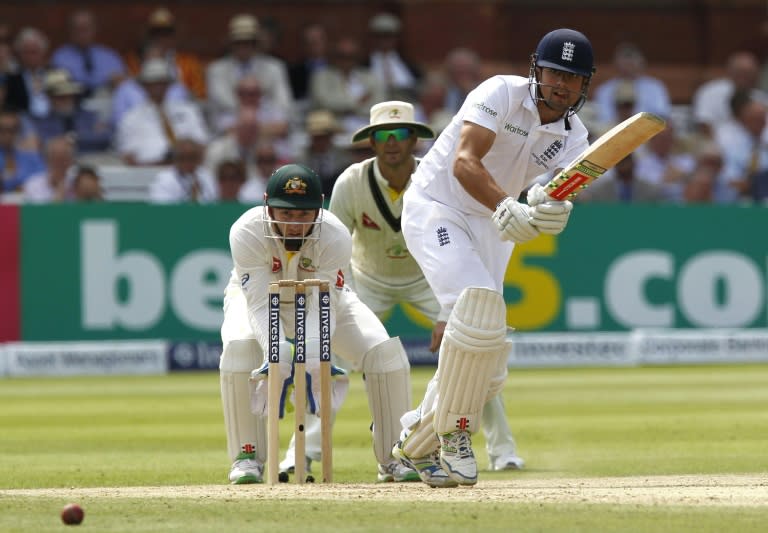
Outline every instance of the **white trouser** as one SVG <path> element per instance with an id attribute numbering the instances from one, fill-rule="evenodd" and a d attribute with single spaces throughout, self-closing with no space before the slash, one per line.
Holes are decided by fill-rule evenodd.
<path id="1" fill-rule="evenodd" d="M 250 407 L 250 398 L 242 385 L 245 375 L 265 362 L 267 347 L 260 344 L 250 325 L 245 297 L 241 291 L 230 285 L 225 293 L 224 320 L 221 331 L 226 363 L 222 369 L 222 381 L 226 398 L 223 404 L 230 456 L 236 455 L 243 450 L 255 449 L 258 457 L 266 456 L 262 435 L 263 430 L 257 416 L 244 416 L 240 403 Z M 390 337 L 381 322 L 371 310 L 361 302 L 353 291 L 345 290 L 339 294 L 337 307 L 333 309 L 334 327 L 331 340 L 332 350 L 355 368 L 363 368 L 366 354 L 376 353 L 376 347 L 390 341 Z M 307 456 L 319 459 L 320 445 L 319 419 L 307 414 Z M 231 343 L 239 344 L 242 340 L 256 343 L 255 350 L 248 349 L 226 350 Z M 402 384 L 385 382 L 382 390 L 392 387 L 391 394 L 403 398 Z M 404 404 L 393 407 L 392 418 L 400 418 L 411 405 Z M 230 387 L 229 369 L 235 369 L 238 387 Z M 382 415 L 377 409 L 372 417 L 377 418 Z M 313 327 L 308 316 L 308 329 Z M 372 359 L 368 364 L 376 366 Z M 404 368 L 407 375 L 407 359 Z M 382 445 L 376 450 L 387 447 Z M 388 449 L 394 444 L 394 439 Z"/>
<path id="2" fill-rule="evenodd" d="M 402 230 L 409 250 L 416 259 L 441 305 L 440 317 L 448 317 L 460 294 L 468 287 L 490 287 L 503 294 L 505 273 L 514 245 L 507 241 L 501 241 L 490 217 L 469 216 L 430 200 L 418 186 L 411 186 L 406 192 L 402 222 Z M 489 398 L 482 411 L 482 428 L 486 437 L 488 455 L 495 456 L 516 452 L 516 445 L 507 421 L 500 395 L 494 395 Z M 428 391 L 419 408 L 404 418 L 413 420 L 433 405 Z"/>

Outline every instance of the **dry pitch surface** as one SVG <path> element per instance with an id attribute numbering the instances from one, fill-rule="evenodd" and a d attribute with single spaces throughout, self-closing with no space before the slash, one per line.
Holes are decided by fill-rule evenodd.
<path id="1" fill-rule="evenodd" d="M 153 487 L 116 487 L 0 490 L 0 496 L 10 496 L 87 498 L 175 498 L 214 499 L 257 498 L 319 500 L 338 500 L 363 501 L 367 500 L 402 501 L 426 500 L 447 502 L 458 501 L 527 503 L 566 503 L 707 506 L 768 506 L 768 474 L 741 474 L 706 476 L 662 476 L 509 480 L 482 480 L 474 487 L 464 487 L 449 489 L 432 489 L 421 483 L 375 484 L 315 484 L 303 486 L 293 484 L 232 486 L 228 485 L 175 486 Z"/>

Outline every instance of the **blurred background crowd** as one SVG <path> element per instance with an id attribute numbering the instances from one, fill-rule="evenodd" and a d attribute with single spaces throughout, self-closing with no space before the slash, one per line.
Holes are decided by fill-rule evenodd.
<path id="1" fill-rule="evenodd" d="M 73 8 L 66 23 L 68 38 L 54 43 L 40 28 L 0 21 L 0 203 L 46 203 L 75 201 L 226 202 L 258 203 L 262 199 L 266 180 L 274 169 L 287 162 L 302 162 L 315 169 L 323 179 L 326 195 L 330 195 L 335 178 L 350 164 L 373 155 L 366 143 L 351 144 L 351 133 L 368 123 L 370 106 L 385 100 L 407 100 L 417 108 L 417 119 L 441 132 L 472 89 L 491 74 L 529 75 L 527 69 L 491 72 L 480 53 L 468 47 L 448 47 L 440 65 L 417 65 L 401 39 L 404 24 L 394 13 L 379 12 L 360 24 L 365 26 L 366 39 L 332 31 L 321 23 L 306 24 L 301 31 L 301 59 L 283 60 L 272 27 L 250 13 L 232 15 L 225 28 L 226 51 L 216 58 L 204 58 L 178 44 L 178 18 L 168 7 L 156 7 L 146 18 L 141 41 L 134 49 L 118 50 L 110 46 L 109 35 L 92 10 Z M 649 111 L 667 118 L 669 127 L 585 191 L 582 201 L 682 203 L 764 203 L 768 198 L 768 68 L 753 50 L 732 50 L 716 77 L 701 82 L 688 102 L 674 102 L 664 81 L 650 74 L 643 48 L 626 40 L 613 50 L 611 76 L 591 85 L 588 103 L 579 114 L 594 139 L 635 112 Z M 419 151 L 425 153 L 430 144 L 420 140 Z"/>

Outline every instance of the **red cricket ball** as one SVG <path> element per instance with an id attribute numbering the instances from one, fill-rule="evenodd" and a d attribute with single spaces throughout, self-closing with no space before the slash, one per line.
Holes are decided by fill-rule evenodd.
<path id="1" fill-rule="evenodd" d="M 82 508 L 77 504 L 73 503 L 69 503 L 62 508 L 61 514 L 61 518 L 64 523 L 68 525 L 76 525 L 80 524 L 83 520 L 84 516 L 84 512 Z"/>

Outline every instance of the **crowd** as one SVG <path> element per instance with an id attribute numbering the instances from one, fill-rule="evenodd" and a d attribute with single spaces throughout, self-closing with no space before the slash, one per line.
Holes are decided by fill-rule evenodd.
<path id="1" fill-rule="evenodd" d="M 318 172 L 327 198 L 341 170 L 372 155 L 368 144 L 351 142 L 351 134 L 367 123 L 371 106 L 394 100 L 413 103 L 417 119 L 442 132 L 460 107 L 467 93 L 484 79 L 483 60 L 471 48 L 448 49 L 441 69 L 428 69 L 410 60 L 401 40 L 403 23 L 391 13 L 379 13 L 368 20 L 366 42 L 346 35 L 332 36 L 324 25 L 315 22 L 302 29 L 302 58 L 292 63 L 281 59 L 269 27 L 249 13 L 233 16 L 225 29 L 228 45 L 226 54 L 207 62 L 177 45 L 177 19 L 167 8 L 157 8 L 148 17 L 143 39 L 136 50 L 117 51 L 105 44 L 95 14 L 81 9 L 70 15 L 68 42 L 53 44 L 39 28 L 0 26 L 0 202 L 50 202 L 110 199 L 109 191 L 98 187 L 102 166 L 158 167 L 156 179 L 145 191 L 148 202 L 261 202 L 269 174 L 287 162 L 304 163 Z M 768 94 L 761 85 L 761 61 L 749 50 L 734 50 L 724 66 L 725 77 L 706 81 L 695 92 L 682 118 L 675 114 L 665 82 L 648 74 L 643 53 L 634 43 L 620 43 L 612 56 L 615 75 L 590 89 L 590 98 L 579 114 L 593 139 L 634 112 L 649 111 L 667 118 L 670 127 L 608 173 L 584 193 L 582 201 L 700 203 L 764 202 L 768 197 L 768 148 L 766 128 Z M 416 154 L 425 154 L 431 141 L 420 141 Z M 90 187 L 82 187 L 83 174 L 89 175 Z M 499 72 L 526 76 L 526 72 Z"/>

